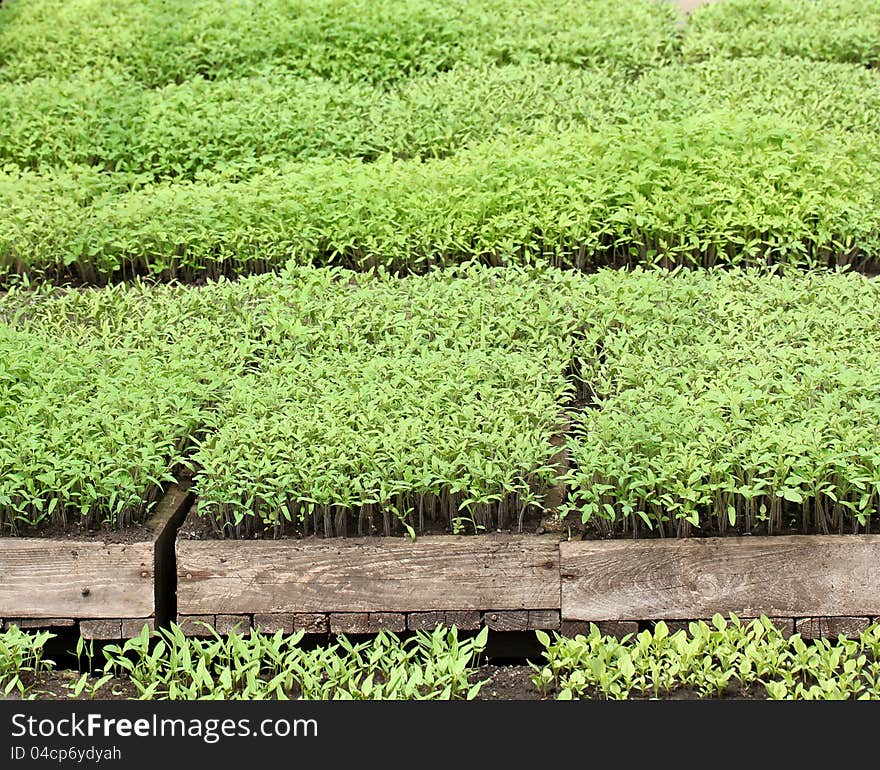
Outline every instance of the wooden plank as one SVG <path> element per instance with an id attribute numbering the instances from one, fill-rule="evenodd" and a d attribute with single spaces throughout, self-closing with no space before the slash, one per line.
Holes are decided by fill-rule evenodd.
<path id="1" fill-rule="evenodd" d="M 279 631 L 289 635 L 293 633 L 294 629 L 294 615 L 291 613 L 277 613 L 275 614 L 255 614 L 253 620 L 253 626 L 257 630 L 267 634 L 273 634 Z"/>
<path id="2" fill-rule="evenodd" d="M 607 636 L 613 636 L 620 639 L 627 635 L 636 635 L 639 630 L 639 624 L 634 621 L 600 621 L 595 623 L 599 630 L 600 634 Z M 589 636 L 591 622 L 576 620 L 563 620 L 561 624 L 561 634 L 566 637 L 571 638 L 577 635 Z"/>
<path id="3" fill-rule="evenodd" d="M 445 613 L 437 611 L 432 612 L 423 612 L 409 613 L 407 616 L 407 628 L 411 630 L 432 630 L 438 626 L 445 624 Z"/>
<path id="4" fill-rule="evenodd" d="M 89 620 L 82 620 L 79 625 L 80 634 L 84 639 L 93 640 L 118 640 L 122 639 L 122 619 L 91 619 Z"/>
<path id="5" fill-rule="evenodd" d="M 192 504 L 194 496 L 191 490 L 193 482 L 189 479 L 170 484 L 163 494 L 146 521 L 144 525 L 158 536 L 160 536 L 167 531 L 170 525 L 183 516 Z"/>
<path id="6" fill-rule="evenodd" d="M 528 630 L 528 611 L 521 610 L 519 611 L 489 611 L 484 614 L 484 622 L 490 629 L 498 631 L 523 631 Z"/>
<path id="7" fill-rule="evenodd" d="M 794 618 L 776 617 L 770 617 L 768 618 L 777 629 L 787 638 L 791 636 L 794 632 L 795 622 Z M 750 622 L 754 619 L 742 619 L 743 623 Z"/>
<path id="8" fill-rule="evenodd" d="M 5 617 L 37 618 L 72 617 L 93 619 L 143 617 L 154 614 L 153 576 L 154 572 L 153 544 L 149 542 L 126 544 L 107 544 L 99 542 L 30 538 L 3 538 L 0 542 L 0 613 Z"/>
<path id="9" fill-rule="evenodd" d="M 459 630 L 477 630 L 481 627 L 482 623 L 480 612 L 476 610 L 461 610 L 457 611 L 448 611 L 444 613 L 444 625 L 448 627 L 454 626 Z"/>
<path id="10" fill-rule="evenodd" d="M 697 621 L 683 620 L 677 620 L 667 619 L 665 621 L 669 634 L 671 635 L 679 631 L 683 631 L 689 635 L 689 631 L 690 623 Z M 702 621 L 711 627 L 713 627 L 710 619 L 703 618 Z"/>
<path id="11" fill-rule="evenodd" d="M 178 563 L 178 610 L 185 614 L 219 613 L 224 614 L 294 612 L 413 612 L 439 610 L 473 610 L 558 609 L 560 599 L 558 546 L 556 539 L 532 536 L 490 535 L 465 537 L 437 536 L 423 537 L 414 542 L 401 538 L 345 540 L 335 539 L 320 542 L 280 541 L 179 541 L 177 545 Z"/>
<path id="12" fill-rule="evenodd" d="M 567 444 L 568 435 L 571 429 L 570 419 L 566 418 L 556 434 L 551 438 L 550 443 L 557 451 L 551 459 L 551 463 L 557 467 L 555 484 L 548 491 L 544 499 L 544 506 L 547 511 L 555 512 L 566 501 L 567 488 L 564 479 L 570 467 L 570 459 Z"/>
<path id="13" fill-rule="evenodd" d="M 334 634 L 370 633 L 369 613 L 363 612 L 352 612 L 350 613 L 332 613 L 329 620 L 330 628 L 330 632 Z"/>
<path id="14" fill-rule="evenodd" d="M 324 634 L 329 633 L 330 628 L 328 615 L 321 613 L 298 613 L 294 615 L 294 631 L 302 631 L 307 634 Z"/>
<path id="15" fill-rule="evenodd" d="M 528 630 L 559 630 L 560 626 L 560 612 L 557 610 L 530 610 L 528 613 Z"/>
<path id="16" fill-rule="evenodd" d="M 212 627 L 215 619 L 213 615 L 204 615 L 181 616 L 178 620 L 178 624 L 182 632 L 185 636 L 198 637 L 207 637 L 212 636 L 211 631 L 202 624 L 205 623 Z"/>
<path id="17" fill-rule="evenodd" d="M 53 627 L 73 627 L 76 623 L 75 619 L 71 618 L 17 618 L 15 619 L 7 619 L 4 627 L 7 628 L 12 625 L 16 625 L 19 629 L 41 629 Z"/>
<path id="18" fill-rule="evenodd" d="M 848 637 L 857 637 L 870 626 L 871 622 L 869 617 L 812 617 L 808 618 L 797 619 L 795 623 L 795 631 L 800 634 L 802 638 L 810 640 L 824 638 L 836 640 L 841 634 Z"/>
<path id="19" fill-rule="evenodd" d="M 247 634 L 251 628 L 251 618 L 247 615 L 217 615 L 215 618 L 214 627 L 218 634 L 227 635 L 234 631 L 240 636 Z"/>
<path id="20" fill-rule="evenodd" d="M 606 620 L 675 619 L 733 613 L 742 616 L 869 616 L 880 612 L 880 535 L 800 536 L 561 542 L 562 616 L 564 620 Z"/>
<path id="21" fill-rule="evenodd" d="M 369 617 L 368 624 L 370 633 L 376 633 L 383 630 L 395 633 L 402 633 L 406 628 L 406 616 L 402 613 L 369 613 Z"/>
<path id="22" fill-rule="evenodd" d="M 151 617 L 149 618 L 123 619 L 121 625 L 122 638 L 127 639 L 140 636 L 145 624 L 151 632 L 155 630 L 155 619 Z"/>

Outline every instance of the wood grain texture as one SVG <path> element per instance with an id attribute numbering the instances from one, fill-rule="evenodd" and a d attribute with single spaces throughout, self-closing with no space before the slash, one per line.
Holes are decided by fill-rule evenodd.
<path id="1" fill-rule="evenodd" d="M 329 619 L 330 633 L 335 634 L 365 634 L 370 632 L 370 628 L 369 613 L 363 612 L 350 612 L 348 613 L 334 613 L 330 614 Z"/>
<path id="2" fill-rule="evenodd" d="M 207 624 L 212 628 L 215 621 L 215 615 L 195 615 L 191 616 L 178 616 L 178 624 L 183 634 L 190 637 L 208 637 L 212 635 L 210 629 L 205 627 L 203 624 Z"/>
<path id="3" fill-rule="evenodd" d="M 480 612 L 476 610 L 460 610 L 456 611 L 448 611 L 444 613 L 444 625 L 448 627 L 454 626 L 459 630 L 478 630 L 482 625 L 482 620 Z"/>
<path id="4" fill-rule="evenodd" d="M 376 633 L 383 631 L 387 631 L 395 633 L 400 633 L 406 630 L 406 616 L 402 613 L 369 613 L 369 633 Z"/>
<path id="5" fill-rule="evenodd" d="M 867 617 L 814 617 L 798 619 L 795 623 L 795 631 L 800 634 L 802 638 L 810 640 L 824 638 L 836 640 L 841 634 L 848 637 L 857 637 L 871 625 L 871 619 Z"/>
<path id="6" fill-rule="evenodd" d="M 528 630 L 535 630 L 540 629 L 547 630 L 559 630 L 560 626 L 560 612 L 557 610 L 532 610 L 528 612 Z"/>
<path id="7" fill-rule="evenodd" d="M 309 612 L 407 612 L 482 609 L 558 609 L 560 599 L 558 542 L 551 537 L 500 536 L 430 536 L 414 541 L 392 538 L 303 542 L 295 541 L 179 541 L 177 545 L 178 567 L 178 609 L 182 614 Z"/>
<path id="8" fill-rule="evenodd" d="M 79 625 L 80 634 L 84 639 L 91 640 L 122 640 L 122 619 L 92 619 L 90 620 L 82 620 Z"/>
<path id="9" fill-rule="evenodd" d="M 93 619 L 142 617 L 154 615 L 154 550 L 152 542 L 117 544 L 35 538 L 4 538 L 0 543 L 0 616 L 26 618 L 72 617 Z"/>
<path id="10" fill-rule="evenodd" d="M 294 630 L 294 615 L 291 613 L 278 613 L 276 614 L 255 614 L 253 618 L 253 627 L 257 630 L 268 634 L 272 634 L 280 631 L 286 634 L 291 634 Z"/>
<path id="11" fill-rule="evenodd" d="M 516 611 L 491 611 L 484 613 L 483 619 L 485 624 L 492 630 L 501 631 L 523 631 L 528 630 L 529 626 L 528 619 L 529 611 L 520 610 Z"/>
<path id="12" fill-rule="evenodd" d="M 191 480 L 184 480 L 169 485 L 145 523 L 146 527 L 159 536 L 166 532 L 170 524 L 184 513 L 191 505 L 194 498 Z"/>
<path id="13" fill-rule="evenodd" d="M 7 619 L 5 625 L 1 624 L 6 629 L 13 625 L 21 629 L 40 629 L 64 627 L 73 627 L 76 623 L 75 619 L 71 618 L 17 618 L 15 619 Z"/>
<path id="14" fill-rule="evenodd" d="M 329 633 L 330 628 L 329 623 L 329 616 L 322 613 L 298 613 L 294 615 L 294 631 L 302 631 L 306 634 L 324 634 Z"/>
<path id="15" fill-rule="evenodd" d="M 145 624 L 151 632 L 155 630 L 155 619 L 151 617 L 145 618 L 123 619 L 121 625 L 122 639 L 129 639 L 140 635 Z"/>
<path id="16" fill-rule="evenodd" d="M 433 611 L 431 612 L 417 612 L 406 614 L 407 624 L 407 628 L 411 630 L 432 630 L 445 622 L 445 612 Z"/>
<path id="17" fill-rule="evenodd" d="M 634 621 L 600 621 L 595 623 L 601 635 L 612 636 L 621 639 L 627 635 L 636 635 L 639 631 L 639 623 Z M 591 622 L 582 620 L 563 620 L 561 624 L 561 635 L 571 638 L 577 635 L 589 636 Z"/>
<path id="18" fill-rule="evenodd" d="M 247 615 L 215 615 L 214 627 L 217 633 L 221 635 L 227 635 L 234 632 L 241 636 L 245 635 L 251 630 L 251 617 Z"/>
<path id="19" fill-rule="evenodd" d="M 767 616 L 870 616 L 880 612 L 880 536 L 875 535 L 807 536 L 570 542 L 561 543 L 562 616 L 564 620 L 624 620 L 710 617 L 715 613 L 736 613 L 742 617 Z"/>

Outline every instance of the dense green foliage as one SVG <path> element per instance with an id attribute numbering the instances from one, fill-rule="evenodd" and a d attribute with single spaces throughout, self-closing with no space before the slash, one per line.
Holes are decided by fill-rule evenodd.
<path id="1" fill-rule="evenodd" d="M 721 111 L 686 119 L 610 127 L 602 132 L 574 131 L 531 141 L 495 140 L 432 162 L 379 160 L 373 163 L 332 159 L 291 164 L 241 181 L 212 180 L 152 185 L 127 193 L 107 194 L 108 179 L 86 169 L 44 176 L 10 173 L 0 176 L 0 200 L 6 215 L 0 224 L 0 260 L 7 269 L 72 273 L 89 281 L 142 270 L 182 278 L 272 269 L 292 258 L 299 263 L 416 270 L 475 259 L 498 263 L 546 262 L 583 269 L 638 264 L 689 265 L 789 263 L 846 264 L 877 260 L 880 240 L 879 206 L 880 144 L 873 135 L 843 131 L 822 131 L 779 118 L 762 118 Z"/>
<path id="2" fill-rule="evenodd" d="M 872 284 L 839 275 L 793 277 L 790 266 L 875 268 L 880 260 L 880 82 L 871 50 L 876 5 L 832 0 L 733 0 L 695 12 L 690 28 L 677 33 L 671 5 L 639 0 L 381 0 L 289 0 L 171 3 L 161 0 L 11 0 L 0 11 L 0 283 L 17 288 L 0 300 L 0 526 L 5 532 L 35 525 L 118 526 L 142 520 L 166 481 L 184 465 L 195 470 L 202 511 L 227 535 L 291 526 L 325 534 L 424 529 L 433 520 L 468 530 L 519 523 L 527 510 L 540 510 L 555 479 L 555 443 L 575 394 L 591 407 L 574 415 L 566 513 L 603 531 L 650 527 L 661 534 L 730 529 L 830 531 L 866 527 L 878 510 L 875 291 Z M 33 278 L 105 283 L 144 274 L 169 281 L 269 272 L 282 274 L 184 289 L 136 284 L 103 292 L 27 290 Z M 550 268 L 749 267 L 784 266 L 784 274 L 562 274 Z M 494 272 L 473 264 L 514 266 Z"/>
<path id="3" fill-rule="evenodd" d="M 554 477 L 552 438 L 559 429 L 561 406 L 571 389 L 564 376 L 572 355 L 566 334 L 572 323 L 571 276 L 559 273 L 473 268 L 409 278 L 304 269 L 193 288 L 120 286 L 103 290 L 12 292 L 0 301 L 4 350 L 0 397 L 2 478 L 2 524 L 18 528 L 50 521 L 65 525 L 124 524 L 141 519 L 160 486 L 182 463 L 195 464 L 202 511 L 240 535 L 264 525 L 301 524 L 309 513 L 326 534 L 345 530 L 347 514 L 358 516 L 357 527 L 372 532 L 374 515 L 386 533 L 401 519 L 413 528 L 437 518 L 447 525 L 465 515 L 477 526 L 518 523 L 529 506 L 539 506 Z"/>
<path id="4" fill-rule="evenodd" d="M 253 632 L 246 636 L 233 633 L 223 638 L 213 631 L 209 639 L 186 637 L 174 623 L 170 629 L 150 633 L 146 628 L 138 638 L 104 648 L 106 673 L 124 677 L 134 685 L 139 699 L 152 700 L 242 699 L 363 700 L 432 700 L 473 699 L 483 683 L 470 681 L 487 639 L 487 629 L 473 638 L 459 639 L 456 628 L 419 632 L 405 640 L 383 631 L 367 642 L 353 643 L 341 635 L 334 643 L 310 649 L 300 645 L 303 632 L 286 637 L 281 631 L 271 636 Z"/>
<path id="5" fill-rule="evenodd" d="M 533 681 L 543 693 L 553 693 L 560 699 L 589 698 L 622 700 L 633 697 L 662 697 L 682 688 L 704 697 L 740 696 L 743 691 L 776 700 L 880 700 L 880 625 L 874 624 L 856 638 L 806 642 L 797 634 L 788 638 L 765 617 L 744 624 L 733 614 L 728 621 L 716 614 L 711 626 L 702 621 L 689 624 L 689 631 L 679 630 L 671 635 L 664 621 L 658 622 L 655 628 L 621 640 L 602 635 L 594 624 L 589 634 L 566 639 L 537 632 L 544 647 L 545 665 L 535 667 Z"/>
<path id="6" fill-rule="evenodd" d="M 584 333 L 582 370 L 591 401 L 576 417 L 570 445 L 572 461 L 568 510 L 600 529 L 615 531 L 648 526 L 661 533 L 688 533 L 691 526 L 707 529 L 841 531 L 863 525 L 880 510 L 880 373 L 880 285 L 848 275 L 815 274 L 793 278 L 726 272 L 635 273 L 625 278 L 606 271 L 595 277 L 589 302 L 591 323 Z"/>
<path id="7" fill-rule="evenodd" d="M 772 54 L 799 56 L 810 59 L 856 63 L 876 67 L 880 62 L 880 2 L 876 0 L 725 0 L 703 6 L 691 13 L 683 44 L 683 55 L 687 58 Z"/>
<path id="8" fill-rule="evenodd" d="M 723 531 L 840 531 L 867 527 L 880 508 L 879 286 L 859 275 L 822 273 L 771 275 L 761 271 L 601 271 L 593 275 L 544 269 L 487 268 L 474 265 L 408 277 L 307 268 L 196 287 L 129 285 L 80 291 L 14 290 L 1 300 L 0 447 L 3 526 L 120 524 L 141 519 L 162 482 L 182 463 L 194 468 L 201 511 L 226 535 L 244 536 L 265 527 L 331 533 L 414 531 L 437 525 L 465 531 L 518 524 L 526 511 L 544 512 L 546 495 L 556 483 L 556 443 L 570 410 L 568 497 L 560 512 L 599 531 L 677 534 Z"/>
<path id="9" fill-rule="evenodd" d="M 27 633 L 14 625 L 0 633 L 0 697 L 9 696 L 11 692 L 20 697 L 27 697 L 41 676 L 53 668 L 53 661 L 44 657 L 44 646 L 53 635 L 46 631 Z"/>
<path id="10" fill-rule="evenodd" d="M 473 269 L 461 272 L 445 271 L 407 279 L 306 270 L 296 271 L 273 285 L 271 300 L 262 311 L 266 349 L 257 372 L 235 381 L 194 456 L 201 511 L 240 535 L 262 525 L 304 524 L 327 534 L 347 532 L 356 517 L 358 533 L 386 532 L 401 519 L 415 531 L 436 519 L 449 527 L 460 515 L 471 522 L 467 529 L 517 524 L 529 506 L 539 506 L 554 477 L 552 438 L 559 429 L 562 404 L 572 391 L 563 376 L 572 356 L 566 334 L 573 323 L 573 296 L 562 273 Z"/>
<path id="11" fill-rule="evenodd" d="M 200 434 L 225 382 L 246 366 L 248 335 L 234 332 L 236 320 L 247 318 L 250 310 L 230 284 L 223 283 L 205 292 L 135 284 L 96 291 L 12 291 L 0 300 L 0 496 L 0 528 L 17 531 L 51 523 L 72 528 L 106 526 L 114 528 L 143 521 L 160 490 L 186 460 L 193 441 Z M 222 316 L 225 328 L 216 327 L 216 316 Z"/>
<path id="12" fill-rule="evenodd" d="M 628 84 L 622 94 L 613 96 L 595 112 L 614 121 L 625 121 L 642 119 L 681 120 L 691 115 L 720 110 L 728 110 L 743 114 L 791 120 L 820 129 L 840 129 L 876 137 L 880 134 L 880 71 L 846 63 L 810 61 L 802 58 L 755 56 L 732 59 L 716 57 L 688 64 L 678 63 L 649 70 Z"/>
<path id="13" fill-rule="evenodd" d="M 755 264 L 877 265 L 880 89 L 877 73 L 855 63 L 811 62 L 771 45 L 682 63 L 674 7 L 645 0 L 573 0 L 551 5 L 535 0 L 335 0 L 272 0 L 259 4 L 204 0 L 181 7 L 164 1 L 15 0 L 0 9 L 0 202 L 0 282 L 17 273 L 101 283 L 141 274 L 184 280 L 276 270 L 287 263 L 417 271 L 477 259 L 496 264 L 545 263 L 588 270 L 601 266 Z M 805 18 L 801 1 L 734 2 L 695 12 L 687 46 L 716 25 L 726 39 L 748 31 L 762 14 L 821 32 L 838 17 L 853 17 L 852 2 L 808 3 L 816 12 Z M 783 28 L 763 22 L 770 35 Z"/>
<path id="14" fill-rule="evenodd" d="M 199 382 L 190 375 L 185 361 L 158 362 L 153 351 L 102 346 L 99 341 L 70 343 L 0 327 L 0 492 L 0 526 L 12 528 L 51 521 L 89 526 L 105 522 L 121 526 L 143 518 L 159 484 L 173 479 L 172 472 L 198 423 Z"/>
<path id="15" fill-rule="evenodd" d="M 338 157 L 370 160 L 388 154 L 396 158 L 443 157 L 463 146 L 499 135 L 530 132 L 540 127 L 568 127 L 598 120 L 623 87 L 624 77 L 615 73 L 574 70 L 564 65 L 539 63 L 493 67 L 458 67 L 438 75 L 416 77 L 391 91 L 359 83 L 340 83 L 276 73 L 228 80 L 198 79 L 149 91 L 112 72 L 83 71 L 66 79 L 44 77 L 23 83 L 0 85 L 0 160 L 19 168 L 46 171 L 78 165 L 127 174 L 141 183 L 170 178 L 191 179 L 210 170 L 246 176 L 290 161 L 322 157 Z"/>
<path id="16" fill-rule="evenodd" d="M 196 78 L 225 79 L 256 74 L 267 69 L 345 81 L 360 80 L 384 85 L 419 73 L 437 74 L 458 63 L 499 64 L 548 61 L 580 66 L 608 63 L 636 70 L 670 57 L 675 47 L 675 9 L 664 2 L 636 0 L 560 0 L 551 4 L 537 0 L 267 0 L 256 5 L 250 0 L 194 0 L 179 4 L 166 0 L 11 0 L 0 11 L 0 80 L 15 81 L 35 79 L 49 72 L 64 76 L 86 68 L 114 68 L 150 88 Z"/>
<path id="17" fill-rule="evenodd" d="M 737 59 L 715 58 L 692 65 L 673 64 L 651 69 L 633 81 L 616 71 L 584 71 L 557 64 L 456 67 L 439 75 L 414 77 L 391 91 L 359 83 L 337 83 L 276 73 L 226 80 L 198 79 L 150 91 L 110 71 L 82 71 L 68 78 L 43 77 L 23 83 L 0 85 L 0 160 L 13 168 L 45 171 L 81 166 L 123 174 L 124 184 L 142 184 L 163 179 L 193 179 L 215 170 L 241 178 L 296 160 L 331 157 L 373 160 L 386 154 L 398 159 L 446 157 L 463 147 L 493 138 L 603 126 L 639 119 L 680 120 L 690 115 L 725 109 L 742 114 L 771 115 L 818 126 L 880 134 L 880 73 L 853 65 L 766 57 Z"/>

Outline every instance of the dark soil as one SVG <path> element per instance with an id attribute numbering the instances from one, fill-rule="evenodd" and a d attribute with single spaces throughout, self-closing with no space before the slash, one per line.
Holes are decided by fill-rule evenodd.
<path id="1" fill-rule="evenodd" d="M 178 532 L 178 538 L 186 540 L 216 540 L 220 538 L 210 518 L 198 514 L 198 500 L 190 510 Z M 301 531 L 286 527 L 276 531 L 270 528 L 256 532 L 246 537 L 233 539 L 254 540 L 300 540 L 304 542 L 321 542 L 327 539 L 321 534 L 309 534 L 304 536 Z M 496 528 L 480 535 L 545 534 L 549 531 L 537 517 L 527 518 L 523 523 L 523 529 L 520 534 L 516 527 Z M 417 533 L 417 537 L 457 534 L 441 522 L 426 522 L 425 529 Z M 348 538 L 385 537 L 380 531 L 358 536 L 353 526 L 349 531 Z M 392 530 L 390 538 L 409 539 L 409 534 L 396 525 Z M 462 535 L 472 535 L 474 531 L 469 527 Z"/>
<path id="2" fill-rule="evenodd" d="M 485 664 L 476 671 L 473 681 L 487 680 L 476 697 L 477 700 L 494 701 L 556 700 L 555 691 L 542 696 L 530 679 L 533 671 L 528 665 L 499 665 Z M 79 696 L 73 697 L 73 688 L 82 675 L 75 671 L 54 671 L 41 677 L 39 682 L 29 691 L 28 696 L 43 700 L 88 700 L 93 698 L 97 700 L 121 700 L 137 698 L 137 690 L 128 680 L 116 678 L 110 680 L 93 696 L 88 685 Z M 734 686 L 721 695 L 722 700 L 762 700 L 767 698 L 762 688 L 744 689 Z M 669 693 L 660 693 L 658 700 L 707 700 L 692 690 L 680 689 Z M 18 700 L 18 693 L 12 693 L 7 696 L 0 695 L 0 700 Z M 649 700 L 651 696 L 633 696 L 633 700 Z M 92 676 L 88 682 L 93 685 L 98 679 Z"/>
<path id="3" fill-rule="evenodd" d="M 36 527 L 20 527 L 14 535 L 6 529 L 0 530 L 0 538 L 4 537 L 54 539 L 75 542 L 102 542 L 106 544 L 128 544 L 140 542 L 154 542 L 157 536 L 156 532 L 144 525 L 137 525 L 120 529 L 91 529 L 87 530 L 67 529 L 55 522 L 44 526 Z"/>
<path id="4" fill-rule="evenodd" d="M 531 680 L 533 669 L 526 665 L 509 665 L 505 666 L 485 665 L 478 669 L 476 679 L 488 679 L 477 696 L 477 700 L 556 700 L 556 692 L 551 692 L 543 697 Z M 737 686 L 731 686 L 721 695 L 720 699 L 729 700 L 764 700 L 767 696 L 762 688 L 744 689 Z M 682 688 L 668 693 L 660 693 L 658 700 L 707 700 L 694 690 Z M 649 700 L 652 696 L 639 696 L 633 695 L 632 700 Z"/>
<path id="5" fill-rule="evenodd" d="M 73 696 L 74 688 L 82 675 L 77 671 L 69 670 L 57 670 L 41 676 L 38 682 L 34 684 L 33 680 L 23 676 L 25 683 L 29 688 L 26 697 L 41 700 L 88 700 L 93 698 L 90 687 L 86 686 L 78 696 Z M 94 697 L 99 700 L 120 700 L 137 698 L 137 689 L 127 680 L 114 678 L 101 687 Z M 0 699 L 13 700 L 19 700 L 19 694 L 15 691 L 6 696 L 0 694 Z M 97 682 L 97 677 L 91 676 L 88 683 L 92 686 Z"/>
<path id="6" fill-rule="evenodd" d="M 477 696 L 476 700 L 543 700 L 541 695 L 530 679 L 533 670 L 529 666 L 515 665 L 504 666 L 492 665 L 484 665 L 478 669 L 475 679 L 480 680 L 485 679 L 489 680 L 481 689 Z"/>

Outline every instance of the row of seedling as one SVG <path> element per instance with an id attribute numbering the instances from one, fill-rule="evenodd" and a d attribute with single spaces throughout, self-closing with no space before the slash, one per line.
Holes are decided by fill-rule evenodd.
<path id="1" fill-rule="evenodd" d="M 591 276 L 551 270 L 471 267 L 409 277 L 308 269 L 192 287 L 135 285 L 83 291 L 17 289 L 0 300 L 4 368 L 0 374 L 0 461 L 0 508 L 4 529 L 24 532 L 50 522 L 70 527 L 121 526 L 140 520 L 175 473 L 187 467 L 194 474 L 200 512 L 222 536 L 301 534 L 346 535 L 518 529 L 525 520 L 554 513 L 597 534 L 683 535 L 719 532 L 867 531 L 878 513 L 880 424 L 877 285 L 857 275 L 822 273 L 780 275 L 757 271 L 604 271 Z"/>

